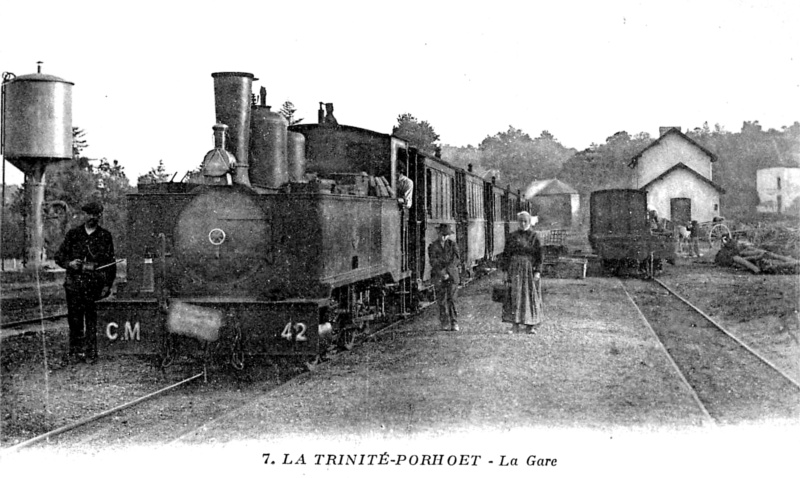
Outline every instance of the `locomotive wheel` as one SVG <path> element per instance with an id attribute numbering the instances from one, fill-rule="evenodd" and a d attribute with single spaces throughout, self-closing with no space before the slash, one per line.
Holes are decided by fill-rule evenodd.
<path id="1" fill-rule="evenodd" d="M 358 332 L 356 329 L 350 328 L 345 328 L 340 334 L 340 338 L 339 342 L 342 349 L 349 351 L 353 349 L 355 345 Z"/>
<path id="2" fill-rule="evenodd" d="M 317 366 L 321 364 L 322 363 L 322 359 L 321 355 L 317 354 L 311 359 L 304 362 L 304 365 L 307 371 L 312 372 L 316 370 Z"/>

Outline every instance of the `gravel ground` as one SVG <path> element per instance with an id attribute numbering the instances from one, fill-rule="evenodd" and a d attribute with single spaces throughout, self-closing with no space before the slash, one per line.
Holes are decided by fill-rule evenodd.
<path id="1" fill-rule="evenodd" d="M 558 457 L 581 476 L 603 469 L 623 472 L 666 461 L 663 469 L 698 472 L 697 464 L 716 457 L 712 473 L 745 470 L 758 445 L 770 442 L 768 460 L 758 460 L 758 472 L 773 468 L 795 445 L 798 430 L 769 430 L 767 441 L 761 428 L 737 427 L 712 437 L 719 451 L 709 451 L 704 419 L 649 331 L 614 281 L 601 278 L 545 281 L 546 321 L 537 336 L 507 335 L 507 326 L 499 321 L 499 305 L 487 301 L 492 277 L 472 284 L 460 295 L 461 333 L 437 332 L 434 308 L 369 342 L 274 390 L 275 376 L 258 377 L 246 383 L 212 374 L 210 383 L 180 389 L 173 397 L 110 419 L 129 424 L 130 432 L 121 440 L 91 429 L 77 444 L 40 446 L 5 464 L 31 472 L 31 463 L 73 464 L 76 450 L 91 456 L 93 475 L 112 468 L 117 475 L 141 476 L 142 467 L 179 467 L 182 473 L 221 474 L 244 466 L 246 475 L 316 476 L 318 468 L 264 468 L 262 453 L 272 452 L 277 460 L 296 460 L 298 452 L 335 453 L 481 453 L 492 456 L 496 466 L 501 453 L 524 461 L 528 453 Z M 56 366 L 66 344 L 66 328 L 47 332 L 50 370 L 48 376 L 49 398 L 45 406 L 40 335 L 23 334 L 2 343 L 2 442 L 4 447 L 49 429 L 143 395 L 192 374 L 195 369 L 176 367 L 161 376 L 149 359 L 103 357 L 94 368 L 84 365 Z M 791 321 L 785 320 L 797 311 L 797 277 L 753 276 L 692 261 L 683 261 L 678 267 L 669 267 L 661 278 L 718 319 L 737 327 L 751 344 L 791 364 L 797 354 Z M 197 418 L 218 417 L 207 427 L 166 448 L 153 448 L 171 440 L 180 430 L 189 430 Z M 769 307 L 755 307 L 741 319 L 753 294 L 766 296 Z M 378 472 L 377 468 L 340 469 L 349 476 Z M 161 422 L 143 437 L 137 427 L 149 420 Z M 475 476 L 485 476 L 493 470 L 477 467 Z M 100 452 L 117 449 L 121 454 Z M 406 475 L 410 468 L 398 467 Z"/>
<path id="2" fill-rule="evenodd" d="M 340 435 L 376 435 L 392 438 L 443 433 L 562 427 L 611 428 L 615 427 L 676 428 L 698 425 L 704 418 L 651 334 L 616 282 L 592 278 L 582 281 L 561 280 L 549 282 L 544 292 L 547 299 L 547 321 L 536 336 L 507 334 L 508 326 L 499 322 L 500 305 L 488 302 L 491 281 L 474 284 L 460 297 L 460 333 L 436 331 L 435 311 L 430 310 L 418 320 L 406 323 L 351 353 L 340 357 L 324 369 L 281 388 L 240 413 L 187 440 L 196 443 L 260 438 L 265 436 Z M 281 403 L 294 403 L 294 407 L 282 407 Z M 575 297 L 582 297 L 577 308 Z"/>

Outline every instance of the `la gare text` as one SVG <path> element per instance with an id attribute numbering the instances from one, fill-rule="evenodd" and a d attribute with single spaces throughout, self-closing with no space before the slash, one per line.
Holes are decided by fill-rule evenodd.
<path id="1" fill-rule="evenodd" d="M 433 466 L 477 466 L 484 465 L 509 466 L 528 466 L 551 467 L 557 466 L 557 459 L 529 455 L 525 457 L 512 457 L 505 455 L 490 459 L 480 455 L 464 454 L 456 455 L 434 454 L 414 454 L 410 455 L 385 453 L 379 454 L 315 454 L 306 456 L 306 454 L 277 454 L 263 453 L 264 464 L 271 465 L 305 465 L 328 466 Z"/>

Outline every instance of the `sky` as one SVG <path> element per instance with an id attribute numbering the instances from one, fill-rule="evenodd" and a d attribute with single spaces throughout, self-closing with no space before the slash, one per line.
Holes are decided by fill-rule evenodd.
<path id="1" fill-rule="evenodd" d="M 387 2 L 342 0 L 189 2 L 177 1 L 95 2 L 78 0 L 24 2 L 0 0 L 0 71 L 22 75 L 36 72 L 36 61 L 43 61 L 43 72 L 73 82 L 73 124 L 86 131 L 86 156 L 120 161 L 132 183 L 163 160 L 167 171 L 182 174 L 199 166 L 206 152 L 213 148 L 213 71 L 252 72 L 258 79 L 253 88 L 266 87 L 268 104 L 277 110 L 284 101 L 292 101 L 298 109 L 296 116 L 314 123 L 319 102 L 333 102 L 338 122 L 390 134 L 400 114 L 409 113 L 432 124 L 442 143 L 454 146 L 478 145 L 484 138 L 515 127 L 535 137 L 547 129 L 565 146 L 581 150 L 620 131 L 658 135 L 659 126 L 695 127 L 719 124 L 729 131 L 739 131 L 744 121 L 759 121 L 763 127 L 779 129 L 800 120 L 800 1 L 506 1 L 421 1 Z M 20 184 L 23 175 L 6 163 L 6 183 Z"/>

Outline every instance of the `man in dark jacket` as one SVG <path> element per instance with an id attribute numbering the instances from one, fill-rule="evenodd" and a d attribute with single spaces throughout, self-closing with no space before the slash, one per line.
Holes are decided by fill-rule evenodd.
<path id="1" fill-rule="evenodd" d="M 439 239 L 430 244 L 428 251 L 431 267 L 431 277 L 439 307 L 439 317 L 442 330 L 458 331 L 459 327 L 456 319 L 457 315 L 455 300 L 458 286 L 460 281 L 459 274 L 459 266 L 460 260 L 457 246 L 454 241 L 446 239 L 452 232 L 448 224 L 442 224 L 438 227 Z"/>
<path id="2" fill-rule="evenodd" d="M 109 296 L 116 274 L 116 266 L 113 240 L 110 232 L 99 225 L 104 206 L 97 202 L 90 202 L 82 208 L 86 216 L 84 224 L 69 230 L 55 257 L 56 264 L 66 269 L 65 288 L 68 312 L 69 334 L 69 360 L 86 358 L 92 363 L 96 361 L 97 355 L 96 323 L 97 317 L 95 301 Z"/>

